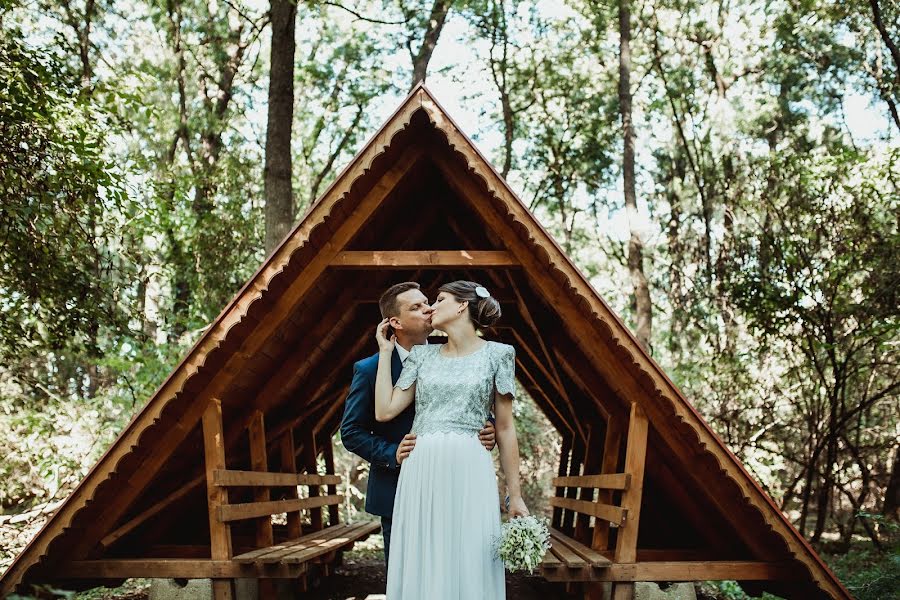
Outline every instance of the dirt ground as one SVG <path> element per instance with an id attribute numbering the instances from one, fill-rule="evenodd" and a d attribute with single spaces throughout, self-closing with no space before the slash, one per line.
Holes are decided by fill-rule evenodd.
<path id="1" fill-rule="evenodd" d="M 319 586 L 302 597 L 311 600 L 383 600 L 386 584 L 383 559 L 380 554 L 376 556 L 353 556 L 352 552 L 345 556 L 343 565 L 336 568 L 331 576 L 322 580 Z M 527 574 L 511 574 L 507 573 L 507 597 L 511 600 L 549 600 L 574 597 L 565 595 L 563 587 L 550 584 L 537 575 L 531 576 Z"/>

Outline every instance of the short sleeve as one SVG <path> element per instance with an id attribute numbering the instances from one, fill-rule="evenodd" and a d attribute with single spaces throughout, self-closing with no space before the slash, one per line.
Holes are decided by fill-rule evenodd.
<path id="1" fill-rule="evenodd" d="M 511 394 L 515 394 L 515 349 L 512 345 L 501 344 L 494 379 L 496 391 L 502 395 Z"/>
<path id="2" fill-rule="evenodd" d="M 399 387 L 403 390 L 407 390 L 416 380 L 418 375 L 419 366 L 421 362 L 421 355 L 423 346 L 416 345 L 412 348 L 408 357 L 404 362 L 402 371 L 394 387 Z"/>

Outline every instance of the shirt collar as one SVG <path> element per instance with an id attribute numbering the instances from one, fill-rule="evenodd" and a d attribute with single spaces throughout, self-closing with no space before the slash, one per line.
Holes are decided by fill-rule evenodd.
<path id="1" fill-rule="evenodd" d="M 410 350 L 405 349 L 403 346 L 398 343 L 395 343 L 395 347 L 401 360 L 401 363 L 405 363 L 406 360 L 410 353 Z M 428 342 L 426 339 L 425 346 Z"/>

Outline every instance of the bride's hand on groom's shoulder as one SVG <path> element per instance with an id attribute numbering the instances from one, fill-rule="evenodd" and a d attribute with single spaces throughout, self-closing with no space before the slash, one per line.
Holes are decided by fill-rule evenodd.
<path id="1" fill-rule="evenodd" d="M 530 514 L 521 496 L 512 496 L 509 501 L 508 508 L 508 513 L 510 518 L 523 517 L 527 516 Z"/>
<path id="2" fill-rule="evenodd" d="M 376 329 L 375 338 L 379 347 L 379 351 L 387 351 L 391 352 L 394 350 L 395 342 L 395 335 L 391 335 L 390 339 L 387 338 L 387 331 L 390 326 L 389 319 L 385 318 L 379 323 Z"/>

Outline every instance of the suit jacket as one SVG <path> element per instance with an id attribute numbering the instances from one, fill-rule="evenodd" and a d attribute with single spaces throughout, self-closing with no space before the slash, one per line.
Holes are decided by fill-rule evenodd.
<path id="1" fill-rule="evenodd" d="M 341 427 L 342 442 L 347 449 L 371 463 L 365 506 L 366 512 L 385 517 L 391 517 L 400 468 L 396 461 L 396 452 L 400 441 L 411 429 L 414 416 L 414 403 L 389 422 L 378 422 L 375 418 L 375 383 L 379 356 L 377 353 L 355 363 L 351 387 L 347 397 Z M 402 362 L 396 349 L 392 355 L 391 373 L 392 383 L 396 383 L 402 370 Z"/>

